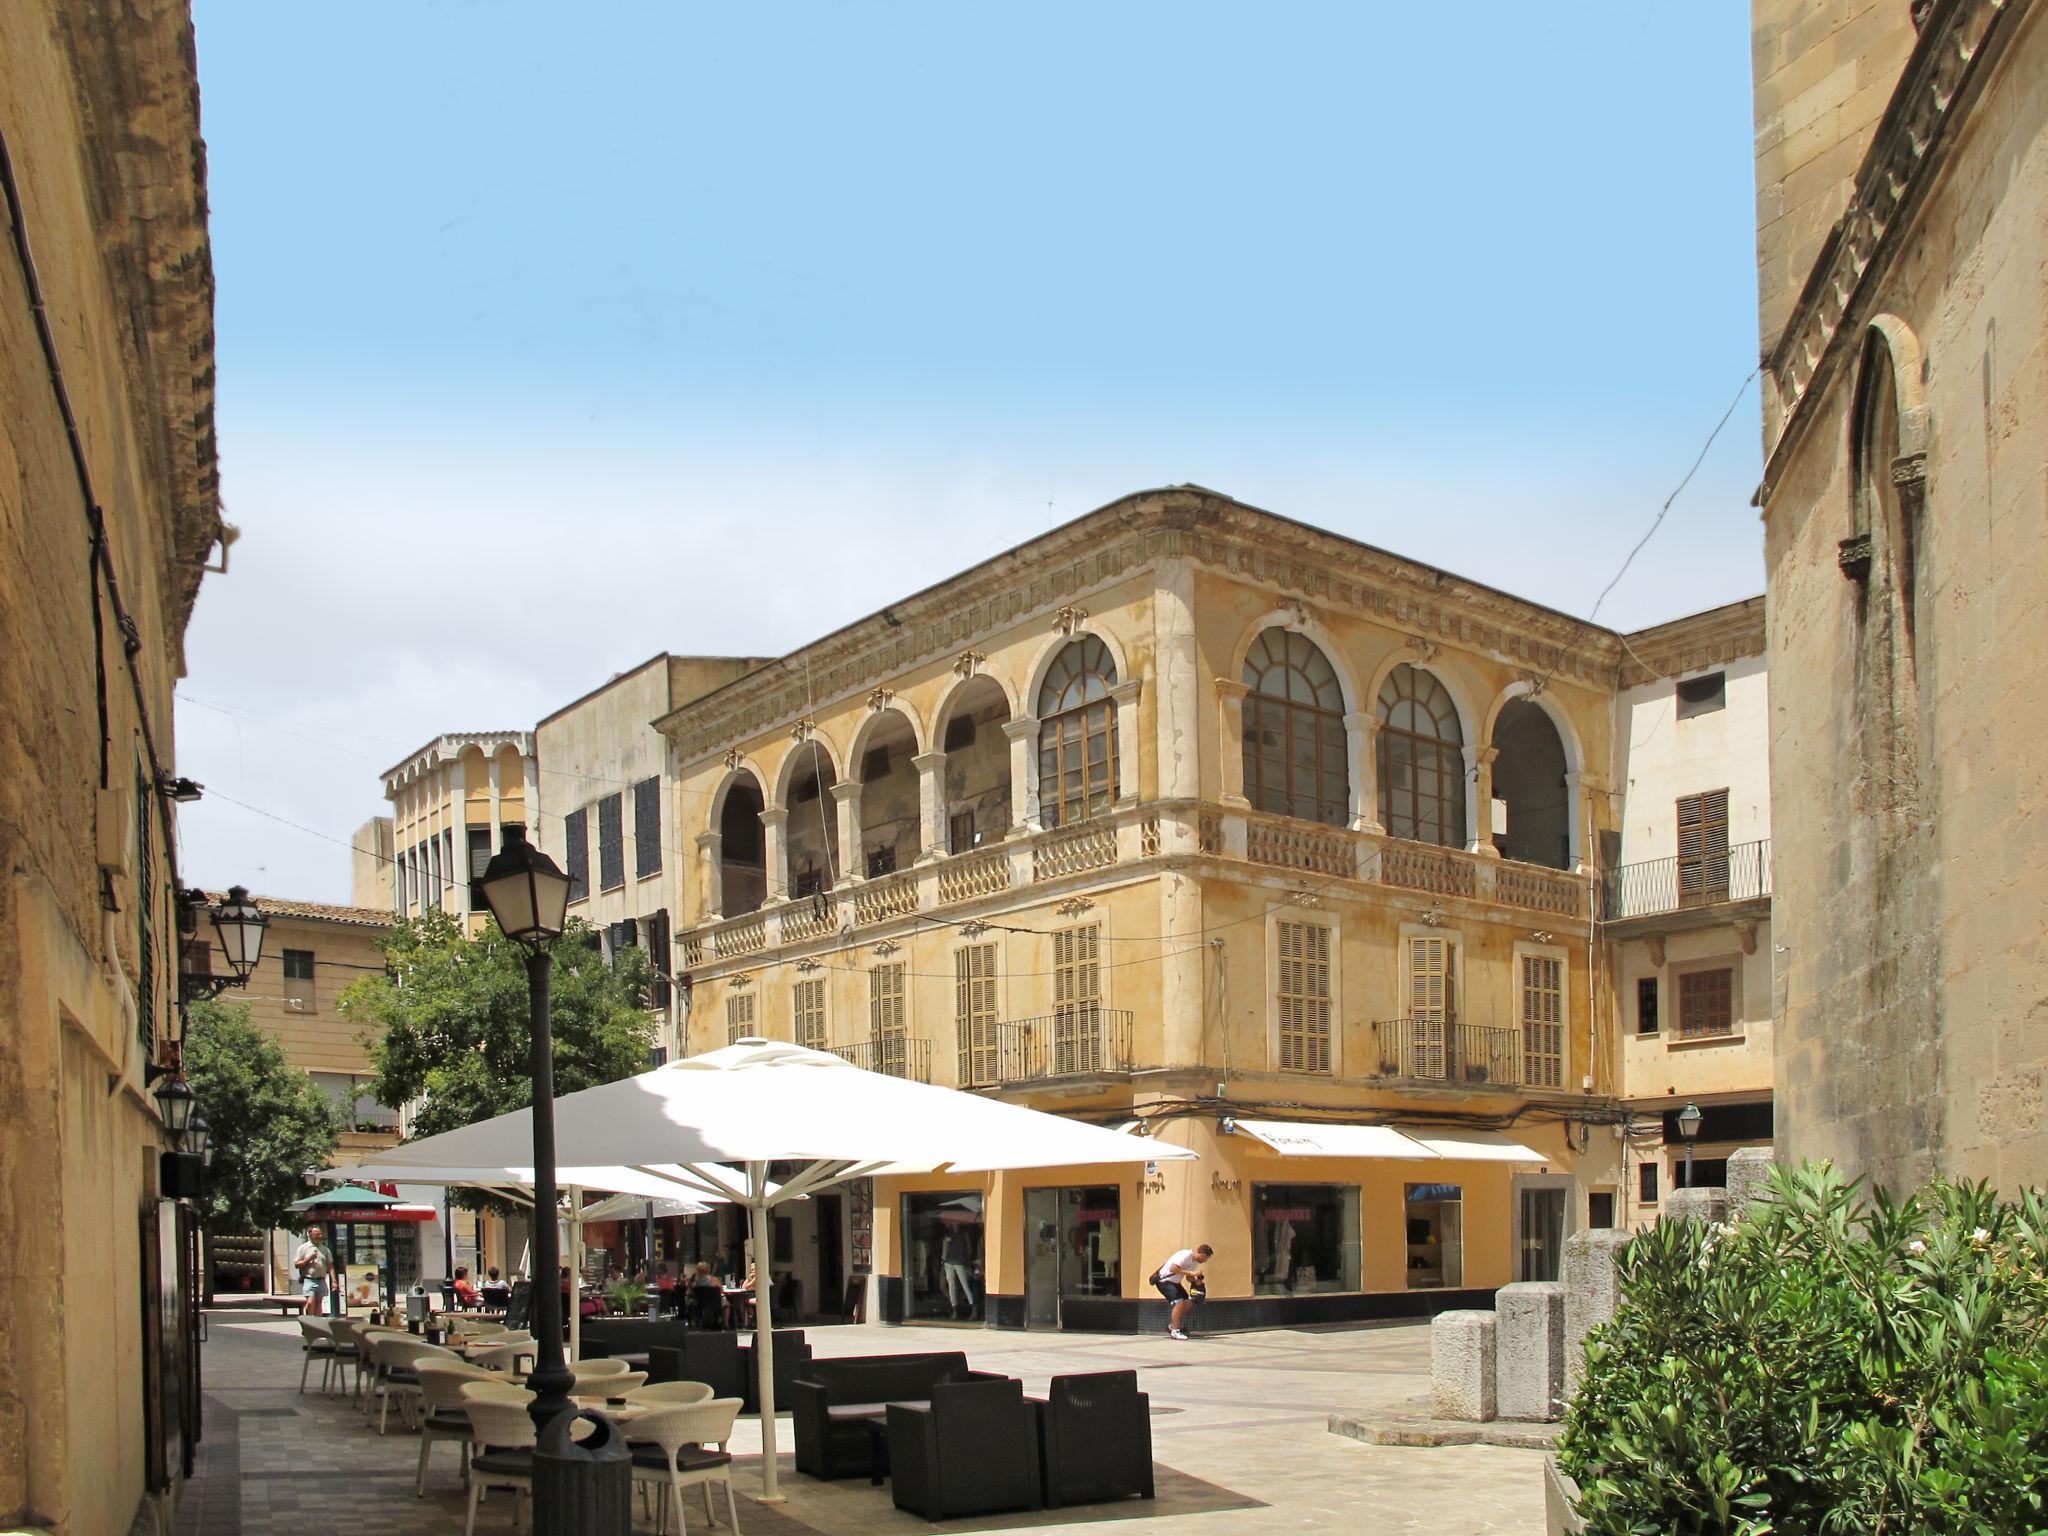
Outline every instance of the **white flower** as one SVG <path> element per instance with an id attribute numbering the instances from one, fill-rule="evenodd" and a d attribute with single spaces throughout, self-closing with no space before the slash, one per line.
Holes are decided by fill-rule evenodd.
<path id="1" fill-rule="evenodd" d="M 1990 1242 L 1991 1235 L 1987 1229 L 1979 1227 L 1971 1232 L 1971 1242 L 1980 1246 Z"/>
<path id="2" fill-rule="evenodd" d="M 1908 1251 L 1915 1255 L 1925 1255 L 1927 1247 L 1924 1241 L 1915 1238 L 1907 1246 Z"/>

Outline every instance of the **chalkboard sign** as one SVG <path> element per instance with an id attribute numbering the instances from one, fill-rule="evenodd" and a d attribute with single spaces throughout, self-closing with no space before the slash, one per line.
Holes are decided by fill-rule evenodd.
<path id="1" fill-rule="evenodd" d="M 531 1323 L 532 1301 L 532 1283 L 528 1280 L 520 1280 L 512 1286 L 507 1305 L 505 1322 L 508 1329 L 515 1331 L 524 1329 Z"/>
<path id="2" fill-rule="evenodd" d="M 855 1275 L 847 1281 L 840 1311 L 840 1316 L 851 1322 L 859 1322 L 864 1320 L 863 1316 L 867 1279 L 866 1275 Z"/>

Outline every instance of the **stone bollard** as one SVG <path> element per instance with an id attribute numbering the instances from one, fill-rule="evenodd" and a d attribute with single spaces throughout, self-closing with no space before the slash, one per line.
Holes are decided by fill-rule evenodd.
<path id="1" fill-rule="evenodd" d="M 1766 1147 L 1739 1148 L 1729 1155 L 1726 1172 L 1728 1205 L 1731 1216 L 1740 1218 L 1754 1201 L 1771 1199 L 1770 1181 L 1775 1165 L 1773 1149 Z"/>
<path id="2" fill-rule="evenodd" d="M 1567 1237 L 1564 1256 L 1564 1315 L 1565 1395 L 1568 1400 L 1575 1393 L 1583 1371 L 1583 1341 L 1592 1328 L 1614 1316 L 1619 1297 L 1616 1267 L 1620 1253 L 1630 1240 L 1632 1234 L 1619 1229 L 1588 1229 Z"/>
<path id="3" fill-rule="evenodd" d="M 1559 1282 L 1519 1282 L 1502 1287 L 1496 1295 L 1496 1390 L 1498 1415 L 1505 1420 L 1549 1421 L 1560 1417 L 1564 1382 L 1564 1285 Z"/>
<path id="4" fill-rule="evenodd" d="M 1431 1357 L 1434 1413 L 1442 1419 L 1482 1422 L 1496 1417 L 1496 1314 L 1490 1311 L 1458 1310 L 1439 1313 L 1431 1323 Z"/>
<path id="5" fill-rule="evenodd" d="M 1667 1194 L 1661 1221 L 1680 1221 L 1689 1220 L 1710 1223 L 1726 1222 L 1729 1210 L 1728 1191 L 1722 1187 L 1703 1186 L 1673 1190 Z"/>

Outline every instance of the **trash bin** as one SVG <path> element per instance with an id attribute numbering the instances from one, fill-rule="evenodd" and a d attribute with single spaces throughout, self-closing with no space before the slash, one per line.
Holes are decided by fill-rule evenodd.
<path id="1" fill-rule="evenodd" d="M 416 1283 L 408 1295 L 406 1312 L 408 1327 L 414 1332 L 418 1332 L 431 1316 L 431 1301 L 422 1284 Z"/>
<path id="2" fill-rule="evenodd" d="M 603 1415 L 588 1410 L 561 1413 L 540 1432 L 533 1457 L 532 1506 L 534 1536 L 631 1536 L 631 1454 L 619 1427 Z M 585 1438 L 575 1440 L 573 1430 L 580 1420 L 593 1426 Z"/>

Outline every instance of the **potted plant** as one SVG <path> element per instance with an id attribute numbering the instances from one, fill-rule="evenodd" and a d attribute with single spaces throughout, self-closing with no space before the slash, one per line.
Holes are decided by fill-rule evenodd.
<path id="1" fill-rule="evenodd" d="M 608 1286 L 604 1294 L 613 1313 L 624 1316 L 635 1315 L 645 1307 L 649 1290 L 645 1285 L 634 1281 L 619 1281 Z"/>

